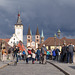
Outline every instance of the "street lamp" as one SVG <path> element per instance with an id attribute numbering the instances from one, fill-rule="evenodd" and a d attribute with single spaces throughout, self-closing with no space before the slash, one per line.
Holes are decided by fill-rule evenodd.
<path id="1" fill-rule="evenodd" d="M 60 34 L 61 32 L 59 28 L 58 31 L 59 32 L 57 32 L 59 40 L 59 48 L 60 46 Z"/>
<path id="2" fill-rule="evenodd" d="M 56 49 L 56 39 L 57 35 L 55 33 L 54 36 L 55 47 Z"/>

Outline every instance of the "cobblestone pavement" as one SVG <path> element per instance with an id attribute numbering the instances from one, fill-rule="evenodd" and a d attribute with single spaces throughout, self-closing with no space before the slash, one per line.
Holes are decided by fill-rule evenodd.
<path id="1" fill-rule="evenodd" d="M 25 62 L 24 61 L 20 61 L 17 65 L 18 66 L 14 66 L 13 64 L 6 67 L 0 70 L 0 75 L 64 75 L 62 72 L 52 65 L 48 63 L 46 65 L 40 64 L 37 63 L 39 62 L 35 62 L 35 64 L 32 64 L 30 60 L 29 64 L 25 64 Z"/>
<path id="2" fill-rule="evenodd" d="M 71 64 L 72 63 L 64 63 L 51 60 L 47 60 L 47 62 L 49 62 L 57 66 L 70 75 L 75 75 L 75 63 Z"/>
<path id="3" fill-rule="evenodd" d="M 4 66 L 12 62 L 9 60 L 8 60 L 4 62 L 0 61 L 0 69 Z"/>

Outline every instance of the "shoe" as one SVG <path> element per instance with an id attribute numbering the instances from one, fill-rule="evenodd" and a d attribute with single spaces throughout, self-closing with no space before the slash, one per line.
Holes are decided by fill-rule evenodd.
<path id="1" fill-rule="evenodd" d="M 41 64 L 41 62 L 38 63 Z"/>

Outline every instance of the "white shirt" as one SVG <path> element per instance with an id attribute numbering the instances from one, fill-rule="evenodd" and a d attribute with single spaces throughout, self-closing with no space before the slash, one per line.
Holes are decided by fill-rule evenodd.
<path id="1" fill-rule="evenodd" d="M 36 57 L 35 53 L 32 53 L 32 58 L 35 58 Z"/>

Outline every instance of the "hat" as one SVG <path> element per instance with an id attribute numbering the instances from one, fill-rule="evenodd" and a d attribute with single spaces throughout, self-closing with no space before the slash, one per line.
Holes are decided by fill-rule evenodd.
<path id="1" fill-rule="evenodd" d="M 45 44 L 42 45 L 45 46 Z"/>

